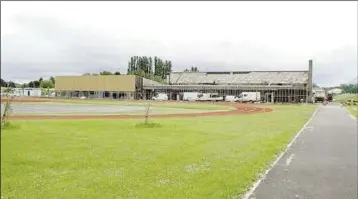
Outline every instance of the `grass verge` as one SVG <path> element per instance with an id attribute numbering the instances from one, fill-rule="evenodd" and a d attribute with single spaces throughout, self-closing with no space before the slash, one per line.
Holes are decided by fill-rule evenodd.
<path id="1" fill-rule="evenodd" d="M 344 107 L 347 109 L 357 120 L 358 118 L 358 106 L 350 105 Z"/>
<path id="2" fill-rule="evenodd" d="M 95 120 L 67 121 L 63 120 L 39 121 L 11 121 L 17 128 L 7 129 L 1 132 L 2 143 L 1 148 L 1 193 L 4 198 L 89 198 L 144 198 L 148 199 L 171 198 L 179 199 L 188 198 L 202 199 L 207 198 L 230 198 L 243 194 L 255 180 L 258 174 L 264 170 L 279 152 L 283 150 L 288 143 L 310 117 L 316 106 L 273 106 L 275 112 L 252 115 L 242 115 L 215 117 L 156 119 L 149 122 L 160 124 L 160 128 L 138 128 L 138 124 L 144 120 Z"/>

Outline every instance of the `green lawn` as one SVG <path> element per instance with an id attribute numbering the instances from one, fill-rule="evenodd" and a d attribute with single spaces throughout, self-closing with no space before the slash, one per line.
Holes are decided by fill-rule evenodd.
<path id="1" fill-rule="evenodd" d="M 358 99 L 358 94 L 354 94 L 346 93 L 345 94 L 337 95 L 338 96 L 333 96 L 333 100 L 336 102 L 344 102 L 351 99 Z"/>
<path id="2" fill-rule="evenodd" d="M 347 94 L 343 94 L 336 96 L 334 96 L 334 101 L 339 102 L 347 102 L 345 101 L 349 100 L 353 99 L 358 100 L 358 94 L 353 94 L 345 93 Z M 345 108 L 356 118 L 358 118 L 358 106 L 356 105 L 345 105 Z"/>
<path id="3" fill-rule="evenodd" d="M 231 198 L 243 194 L 255 180 L 258 174 L 263 171 L 310 117 L 316 107 L 302 106 L 274 106 L 274 112 L 251 115 L 191 118 L 177 118 L 152 120 L 161 124 L 161 128 L 141 128 L 134 126 L 143 120 L 83 120 L 67 121 L 63 120 L 31 121 L 12 121 L 12 127 L 1 132 L 1 193 L 4 198 L 34 198 L 38 199 L 59 198 L 84 198 L 88 199 L 111 198 L 165 199 L 169 198 L 182 199 L 186 198 L 199 199 L 210 198 L 219 199 Z"/>
<path id="4" fill-rule="evenodd" d="M 344 107 L 354 116 L 354 117 L 358 119 L 358 106 L 356 105 L 357 106 L 351 105 L 347 106 Z"/>

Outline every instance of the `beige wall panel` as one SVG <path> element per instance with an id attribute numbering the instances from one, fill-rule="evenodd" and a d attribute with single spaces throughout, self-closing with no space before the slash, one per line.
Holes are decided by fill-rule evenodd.
<path id="1" fill-rule="evenodd" d="M 57 76 L 56 79 L 55 89 L 58 91 L 126 91 L 131 92 L 135 91 L 135 75 L 109 75 L 107 76 Z"/>

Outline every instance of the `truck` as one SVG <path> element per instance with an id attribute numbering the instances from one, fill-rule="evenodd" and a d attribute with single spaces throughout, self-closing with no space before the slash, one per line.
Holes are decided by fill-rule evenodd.
<path id="1" fill-rule="evenodd" d="M 326 98 L 326 94 L 325 90 L 315 90 L 314 93 L 314 100 L 315 104 L 317 102 L 324 102 L 325 98 Z"/>
<path id="2" fill-rule="evenodd" d="M 202 93 L 197 96 L 199 97 L 198 101 L 222 101 L 225 99 L 221 96 L 220 96 L 216 93 Z"/>
<path id="3" fill-rule="evenodd" d="M 153 97 L 152 98 L 153 100 L 158 101 L 167 101 L 168 99 L 168 95 L 165 93 L 158 93 Z"/>
<path id="4" fill-rule="evenodd" d="M 260 92 L 242 92 L 238 97 L 237 101 L 240 102 L 248 102 L 250 103 L 259 102 L 261 101 L 261 97 Z"/>
<path id="5" fill-rule="evenodd" d="M 197 101 L 199 98 L 199 94 L 201 93 L 197 92 L 184 92 L 183 95 L 183 100 L 186 101 Z"/>

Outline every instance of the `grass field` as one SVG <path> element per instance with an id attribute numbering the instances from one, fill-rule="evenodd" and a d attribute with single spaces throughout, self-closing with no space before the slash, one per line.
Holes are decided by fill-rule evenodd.
<path id="1" fill-rule="evenodd" d="M 358 94 L 354 94 L 347 93 L 339 95 L 333 97 L 333 100 L 336 102 L 344 102 L 350 99 L 358 99 Z"/>
<path id="2" fill-rule="evenodd" d="M 347 100 L 354 99 L 358 100 L 358 94 L 350 94 L 349 93 L 340 95 L 334 97 L 334 101 L 339 102 L 346 102 Z M 358 119 L 358 106 L 356 105 L 345 105 L 345 107 L 354 117 Z"/>
<path id="3" fill-rule="evenodd" d="M 350 106 L 345 106 L 345 107 L 354 117 L 358 119 L 358 106 L 357 105 L 353 106 L 355 105 L 348 105 Z"/>
<path id="4" fill-rule="evenodd" d="M 162 199 L 170 198 L 181 199 L 234 198 L 243 194 L 251 185 L 259 173 L 263 171 L 310 117 L 316 107 L 312 106 L 269 106 L 275 109 L 270 113 L 214 117 L 157 119 L 151 121 L 161 124 L 159 128 L 147 128 L 135 126 L 142 120 L 79 120 L 13 121 L 11 127 L 1 132 L 1 172 L 2 176 L 1 185 L 1 193 L 4 198 L 34 198 L 38 199 L 57 198 L 119 198 Z"/>

